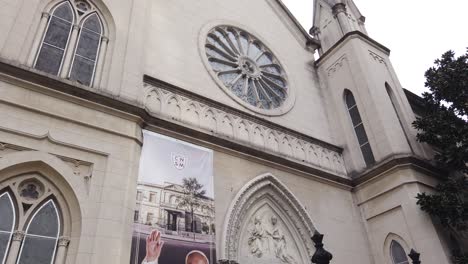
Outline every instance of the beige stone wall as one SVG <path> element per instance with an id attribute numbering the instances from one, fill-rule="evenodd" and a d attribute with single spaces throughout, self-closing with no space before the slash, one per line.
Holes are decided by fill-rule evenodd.
<path id="1" fill-rule="evenodd" d="M 427 150 L 415 138 L 416 132 L 411 124 L 416 119 L 411 109 L 393 69 L 387 52 L 376 44 L 361 36 L 354 35 L 341 43 L 338 48 L 331 51 L 319 64 L 319 74 L 328 88 L 328 94 L 327 101 L 334 116 L 330 121 L 334 127 L 333 131 L 336 135 L 337 144 L 346 146 L 344 150 L 344 155 L 347 166 L 348 172 L 365 170 L 365 165 L 344 99 L 344 89 L 350 90 L 354 95 L 376 161 L 379 162 L 394 156 L 414 154 L 424 158 L 429 158 Z M 386 90 L 386 82 L 389 86 L 394 99 L 395 109 Z"/>
<path id="2" fill-rule="evenodd" d="M 232 201 L 240 190 L 248 182 L 260 175 L 267 173 L 271 173 L 288 188 L 303 206 L 313 221 L 315 228 L 325 235 L 324 243 L 329 251 L 333 253 L 333 263 L 349 263 L 350 259 L 354 263 L 372 263 L 365 231 L 359 212 L 353 200 L 350 190 L 333 184 L 322 182 L 311 175 L 305 175 L 280 168 L 276 168 L 269 164 L 265 164 L 221 152 L 215 150 L 214 157 L 214 172 L 216 219 L 216 230 L 222 230 L 225 224 L 227 214 Z M 223 237 L 223 232 L 217 232 L 217 249 L 220 253 Z"/>
<path id="3" fill-rule="evenodd" d="M 128 115 L 110 111 L 105 108 L 14 80 L 0 75 L 0 109 L 1 115 L 0 140 L 6 147 L 0 153 L 0 162 L 4 163 L 2 170 L 18 165 L 28 167 L 28 162 L 37 161 L 51 167 L 56 170 L 62 171 L 60 181 L 65 180 L 73 193 L 68 195 L 77 199 L 78 207 L 72 208 L 79 217 L 73 220 L 73 225 L 80 226 L 82 231 L 72 234 L 66 263 L 126 263 L 130 255 L 131 230 L 135 201 L 139 157 L 141 148 L 141 134 L 137 119 Z M 0 181 L 6 175 L 0 171 Z"/>
<path id="4" fill-rule="evenodd" d="M 423 192 L 432 191 L 436 181 L 434 178 L 430 178 L 424 174 L 409 168 L 397 168 L 357 187 L 355 196 L 357 204 L 364 220 L 370 243 L 370 249 L 375 263 L 385 263 L 392 264 L 389 249 L 391 240 L 395 240 L 401 244 L 407 253 L 412 249 L 422 253 L 421 258 L 423 263 L 439 264 L 440 263 L 450 263 L 450 253 L 446 251 L 446 242 L 443 238 L 439 236 L 435 227 L 429 216 L 424 212 L 420 210 L 415 197 L 418 193 Z"/>
<path id="5" fill-rule="evenodd" d="M 197 1 L 197 4 L 187 4 L 185 0 L 167 1 L 152 1 L 150 16 L 148 20 L 148 33 L 145 49 L 145 73 L 219 102 L 245 111 L 328 142 L 332 141 L 329 131 L 327 119 L 323 103 L 323 92 L 320 87 L 313 69 L 313 54 L 305 49 L 305 39 L 285 14 L 275 2 L 270 0 L 252 1 L 247 0 L 214 2 L 209 0 Z M 200 50 L 200 44 L 204 44 L 207 29 L 218 24 L 229 24 L 242 28 L 260 39 L 276 56 L 283 65 L 288 77 L 291 89 L 295 90 L 296 98 L 295 106 L 287 114 L 277 117 L 268 117 L 257 114 L 243 107 L 230 98 L 214 81 L 203 63 L 203 59 Z"/>

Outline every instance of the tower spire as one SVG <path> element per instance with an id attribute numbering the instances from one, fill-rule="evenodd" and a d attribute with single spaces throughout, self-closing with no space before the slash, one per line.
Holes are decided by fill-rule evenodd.
<path id="1" fill-rule="evenodd" d="M 322 49 L 322 53 L 327 50 L 342 38 L 345 34 L 355 31 L 359 31 L 365 34 L 367 34 L 364 23 L 365 23 L 365 17 L 360 12 L 353 0 L 315 0 L 314 6 L 313 25 L 309 33 L 321 41 Z"/>

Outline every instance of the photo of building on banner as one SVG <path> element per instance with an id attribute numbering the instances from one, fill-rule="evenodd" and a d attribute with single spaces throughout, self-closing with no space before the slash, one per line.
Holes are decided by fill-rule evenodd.
<path id="1" fill-rule="evenodd" d="M 137 186 L 136 205 L 134 215 L 132 246 L 130 264 L 207 264 L 216 263 L 215 240 L 215 221 L 213 175 L 213 151 L 208 149 L 148 131 L 144 131 L 144 139 Z"/>

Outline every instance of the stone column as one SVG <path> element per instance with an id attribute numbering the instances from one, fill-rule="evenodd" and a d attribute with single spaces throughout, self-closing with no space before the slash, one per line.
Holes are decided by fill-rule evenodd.
<path id="1" fill-rule="evenodd" d="M 57 253 L 55 259 L 55 264 L 65 264 L 67 249 L 70 242 L 70 239 L 67 237 L 60 237 L 58 240 L 58 244 Z"/>
<path id="2" fill-rule="evenodd" d="M 101 38 L 101 42 L 98 56 L 97 61 L 94 78 L 92 85 L 92 86 L 97 88 L 100 85 L 104 63 L 109 40 L 107 37 L 103 36 Z"/>
<path id="3" fill-rule="evenodd" d="M 17 260 L 18 256 L 25 234 L 23 231 L 22 231 L 16 230 L 18 231 L 14 231 L 12 238 L 12 242 L 10 248 L 6 264 L 15 264 Z"/>
<path id="4" fill-rule="evenodd" d="M 46 12 L 43 12 L 40 21 L 38 28 L 29 56 L 27 60 L 26 65 L 33 68 L 36 57 L 37 53 L 38 55 L 40 45 L 41 45 L 48 23 L 50 16 L 50 14 Z"/>
<path id="5" fill-rule="evenodd" d="M 346 5 L 343 3 L 338 3 L 332 7 L 333 15 L 337 17 L 338 21 L 344 35 L 352 31 L 349 23 L 349 20 L 347 16 Z"/>
<path id="6" fill-rule="evenodd" d="M 60 77 L 63 78 L 67 78 L 71 67 L 71 63 L 74 55 L 75 49 L 76 44 L 78 40 L 79 29 L 80 29 L 79 25 L 73 25 L 69 43 L 67 45 L 65 52 L 65 56 L 62 63 L 62 68 L 60 73 Z"/>

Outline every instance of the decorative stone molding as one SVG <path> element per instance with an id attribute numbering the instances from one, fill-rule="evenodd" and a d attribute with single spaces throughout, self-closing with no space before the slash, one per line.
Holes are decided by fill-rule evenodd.
<path id="1" fill-rule="evenodd" d="M 63 247 L 67 248 L 70 242 L 70 238 L 65 236 L 63 236 L 59 238 L 58 241 L 58 245 L 59 247 Z"/>
<path id="2" fill-rule="evenodd" d="M 369 54 L 371 57 L 372 58 L 376 61 L 382 64 L 385 64 L 386 65 L 385 59 L 373 52 L 369 50 Z"/>
<path id="3" fill-rule="evenodd" d="M 73 169 L 73 173 L 77 176 L 82 177 L 87 181 L 91 179 L 92 177 L 93 167 L 93 163 L 92 163 L 85 161 L 80 160 L 67 157 L 56 155 L 56 156 L 62 160 Z"/>
<path id="4" fill-rule="evenodd" d="M 347 59 L 345 56 L 343 56 L 338 59 L 330 66 L 326 69 L 328 76 L 331 77 L 340 69 L 341 69 L 344 63 Z"/>
<path id="5" fill-rule="evenodd" d="M 1 142 L 0 143 L 0 158 L 1 158 L 5 155 L 16 152 L 21 151 L 30 150 L 30 149 L 23 147 L 7 143 Z"/>
<path id="6" fill-rule="evenodd" d="M 175 88 L 146 82 L 144 86 L 144 96 L 143 103 L 145 108 L 150 115 L 173 122 L 181 123 L 186 126 L 210 134 L 278 156 L 324 171 L 347 178 L 343 157 L 339 148 L 285 128 L 265 120 L 251 116 L 201 97 L 187 92 L 176 90 Z"/>
<path id="7" fill-rule="evenodd" d="M 57 155 L 53 153 L 49 153 L 59 158 L 72 168 L 75 175 L 82 177 L 87 181 L 92 178 L 93 167 L 93 163 L 85 161 L 75 159 L 63 156 Z M 7 143 L 0 142 L 0 160 L 4 156 L 8 154 L 20 151 L 35 150 L 21 146 Z"/>
<path id="8" fill-rule="evenodd" d="M 22 242 L 24 238 L 25 234 L 25 232 L 20 230 L 17 230 L 13 232 L 12 240 L 15 241 Z"/>
<path id="9" fill-rule="evenodd" d="M 332 8 L 333 15 L 336 16 L 337 14 L 342 12 L 345 13 L 347 12 L 346 5 L 347 4 L 342 3 L 339 3 L 335 4 Z"/>
<path id="10" fill-rule="evenodd" d="M 314 234 L 315 228 L 310 218 L 304 208 L 291 192 L 275 177 L 270 174 L 264 174 L 253 179 L 242 188 L 233 200 L 228 211 L 223 232 L 224 239 L 221 248 L 221 256 L 225 259 L 235 260 L 239 261 L 238 258 L 240 247 L 241 234 L 247 221 L 249 221 L 247 214 L 259 203 L 266 199 L 270 200 L 281 212 L 284 212 L 289 223 L 292 223 L 291 229 L 296 230 L 298 235 L 296 244 L 302 244 L 308 256 L 306 260 L 311 258 L 314 252 L 312 242 L 310 238 Z"/>

